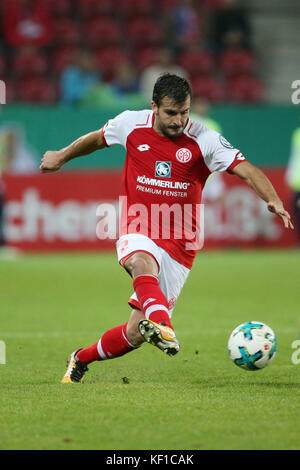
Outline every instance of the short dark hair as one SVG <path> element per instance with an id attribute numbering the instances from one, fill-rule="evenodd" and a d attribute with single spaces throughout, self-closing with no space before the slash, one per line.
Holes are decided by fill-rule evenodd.
<path id="1" fill-rule="evenodd" d="M 187 80 L 174 74 L 166 73 L 160 75 L 156 82 L 154 86 L 153 92 L 152 99 L 158 107 L 160 105 L 163 98 L 167 97 L 171 99 L 178 104 L 184 103 L 188 96 L 192 97 L 192 93 L 191 88 Z"/>

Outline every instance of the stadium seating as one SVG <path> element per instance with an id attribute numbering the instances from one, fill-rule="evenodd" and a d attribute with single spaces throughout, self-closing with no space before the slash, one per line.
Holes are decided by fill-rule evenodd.
<path id="1" fill-rule="evenodd" d="M 113 79 L 116 71 L 121 63 L 127 61 L 128 57 L 127 53 L 123 49 L 116 47 L 107 47 L 99 49 L 94 52 L 94 62 L 97 68 L 101 73 L 103 81 L 109 81 Z"/>
<path id="2" fill-rule="evenodd" d="M 134 53 L 134 58 L 135 64 L 138 69 L 138 70 L 142 70 L 156 63 L 158 55 L 159 49 L 158 47 L 153 47 L 149 46 L 151 47 L 146 47 L 136 51 L 135 55 Z"/>
<path id="3" fill-rule="evenodd" d="M 54 103 L 57 99 L 57 91 L 55 82 L 49 79 L 37 77 L 34 77 L 23 80 L 20 80 L 17 85 L 18 89 L 18 99 L 24 102 L 39 103 Z"/>
<path id="4" fill-rule="evenodd" d="M 77 13 L 80 18 L 90 18 L 98 16 L 106 15 L 113 15 L 115 9 L 115 5 L 113 1 L 109 0 L 78 0 L 78 6 Z"/>
<path id="5" fill-rule="evenodd" d="M 101 47 L 107 45 L 117 45 L 121 43 L 122 33 L 121 27 L 118 22 L 110 17 L 103 17 L 99 18 L 91 19 L 85 23 L 84 32 L 85 40 L 88 46 L 93 47 Z"/>
<path id="6" fill-rule="evenodd" d="M 177 6 L 178 2 L 178 0 L 159 0 L 159 8 L 162 10 L 166 10 L 164 11 L 169 12 L 170 10 L 171 9 Z"/>
<path id="7" fill-rule="evenodd" d="M 118 0 L 118 8 L 121 15 L 127 19 L 130 17 L 137 16 L 146 16 L 151 17 L 152 11 L 152 4 L 151 0 Z"/>
<path id="8" fill-rule="evenodd" d="M 139 17 L 132 20 L 127 23 L 126 34 L 133 47 L 137 48 L 141 48 L 147 46 L 157 46 L 162 44 L 164 40 L 164 33 L 162 28 L 158 22 L 152 19 L 148 18 Z"/>
<path id="9" fill-rule="evenodd" d="M 57 45 L 75 44 L 79 44 L 81 40 L 81 29 L 78 22 L 70 19 L 59 19 L 53 23 L 53 28 L 54 44 Z"/>
<path id="10" fill-rule="evenodd" d="M 223 53 L 220 59 L 220 69 L 224 74 L 226 76 L 232 76 L 236 75 L 253 73 L 256 66 L 256 61 L 255 57 L 253 53 L 247 50 L 241 49 L 230 51 Z"/>
<path id="11" fill-rule="evenodd" d="M 55 49 L 52 55 L 52 69 L 56 72 L 60 74 L 64 69 L 66 67 L 71 63 L 74 57 L 74 54 L 76 50 L 76 47 L 72 46 L 63 46 Z"/>
<path id="12" fill-rule="evenodd" d="M 6 102 L 7 104 L 12 103 L 17 101 L 17 88 L 15 83 L 11 80 L 5 82 L 6 90 Z"/>
<path id="13" fill-rule="evenodd" d="M 6 66 L 6 61 L 4 57 L 5 56 L 0 55 L 0 74 L 3 78 L 5 76 Z"/>
<path id="14" fill-rule="evenodd" d="M 56 1 L 50 0 L 46 0 L 49 10 L 52 14 L 54 18 L 63 17 L 67 18 L 71 16 L 72 14 L 72 10 L 74 7 L 74 3 L 72 3 L 72 0 L 62 0 Z"/>
<path id="15" fill-rule="evenodd" d="M 259 102 L 263 100 L 263 87 L 260 81 L 255 76 L 251 75 L 240 75 L 236 77 L 232 77 L 227 80 L 226 87 L 226 96 L 227 100 L 235 102 L 246 103 L 250 103 Z"/>
<path id="16" fill-rule="evenodd" d="M 223 101 L 225 98 L 224 87 L 222 82 L 214 77 L 209 75 L 201 75 L 191 79 L 191 83 L 193 94 L 195 97 L 199 96 L 207 98 L 210 101 L 214 103 Z"/>
<path id="17" fill-rule="evenodd" d="M 27 2 L 25 7 L 24 2 L 17 0 L 8 0 L 0 2 L 4 4 L 3 13 L 1 19 L 1 35 L 3 35 L 4 41 L 10 46 L 16 48 L 22 47 L 26 45 L 33 45 L 41 47 L 45 47 L 49 46 L 52 40 L 53 34 L 52 26 L 53 22 L 51 13 L 47 2 L 33 1 Z"/>
<path id="18" fill-rule="evenodd" d="M 12 66 L 14 76 L 21 78 L 30 76 L 43 75 L 47 72 L 48 66 L 48 61 L 45 55 L 37 49 L 33 48 L 27 48 L 20 49 L 18 54 L 14 58 Z"/>
<path id="19" fill-rule="evenodd" d="M 101 72 L 102 79 L 107 82 L 113 79 L 116 71 L 121 63 L 128 60 L 135 67 L 138 74 L 148 67 L 156 63 L 159 50 L 170 46 L 174 55 L 174 64 L 184 68 L 190 78 L 196 95 L 203 94 L 213 101 L 218 102 L 224 99 L 236 102 L 252 102 L 263 98 L 263 87 L 255 76 L 257 65 L 255 53 L 242 49 L 223 52 L 217 60 L 215 54 L 207 51 L 206 37 L 199 36 L 195 42 L 182 41 L 173 47 L 172 38 L 169 34 L 168 26 L 172 9 L 178 5 L 178 0 L 118 0 L 117 4 L 112 0 L 43 0 L 42 5 L 50 18 L 56 19 L 46 24 L 49 29 L 49 41 L 37 46 L 37 49 L 25 52 L 21 46 L 5 50 L 6 37 L 4 34 L 4 45 L 0 59 L 0 74 L 11 83 L 11 99 L 22 98 L 28 102 L 30 95 L 36 103 L 40 97 L 42 102 L 47 102 L 58 97 L 55 84 L 50 80 L 49 86 L 45 85 L 51 72 L 54 82 L 58 83 L 60 74 L 72 61 L 77 47 L 83 47 L 90 51 L 94 57 L 97 69 Z M 222 0 L 202 0 L 194 4 L 197 14 L 204 10 L 210 14 L 221 5 Z M 24 90 L 22 85 L 19 93 L 14 93 L 14 80 L 19 81 L 25 78 L 29 80 L 29 91 Z M 204 15 L 198 14 L 200 22 Z M 200 26 L 200 36 L 204 32 Z M 224 92 L 223 79 L 226 85 Z"/>
<path id="20" fill-rule="evenodd" d="M 185 52 L 183 52 L 179 59 L 179 63 L 187 72 L 190 77 L 192 77 L 196 75 L 205 73 L 205 74 L 213 72 L 215 65 L 215 60 L 212 54 L 198 49 L 194 50 L 195 49 Z"/>

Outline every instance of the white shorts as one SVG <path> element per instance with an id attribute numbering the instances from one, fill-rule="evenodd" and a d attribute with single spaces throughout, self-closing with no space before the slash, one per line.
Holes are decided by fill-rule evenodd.
<path id="1" fill-rule="evenodd" d="M 127 258 L 133 254 L 134 252 L 141 251 L 148 253 L 156 260 L 159 270 L 158 281 L 161 289 L 169 303 L 169 316 L 171 316 L 177 300 L 189 274 L 190 270 L 175 260 L 163 249 L 157 245 L 148 237 L 140 234 L 125 234 L 118 240 L 116 245 L 119 263 L 123 266 L 123 265 Z M 128 304 L 134 308 L 141 309 L 135 291 L 130 298 Z"/>

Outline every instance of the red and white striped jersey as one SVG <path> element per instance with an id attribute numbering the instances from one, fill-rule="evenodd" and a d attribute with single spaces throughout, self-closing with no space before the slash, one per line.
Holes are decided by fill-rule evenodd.
<path id="1" fill-rule="evenodd" d="M 191 241 L 191 234 L 186 232 L 182 226 L 178 229 L 178 217 L 174 217 L 175 209 L 181 209 L 182 218 L 186 208 L 191 208 L 191 229 L 193 234 L 196 229 L 196 208 L 201 202 L 201 194 L 207 178 L 213 172 L 230 171 L 245 158 L 238 149 L 234 148 L 225 138 L 215 131 L 208 128 L 199 121 L 189 119 L 181 136 L 173 138 L 161 136 L 153 129 L 154 113 L 150 109 L 140 111 L 125 111 L 113 119 L 108 121 L 102 129 L 102 135 L 105 145 L 110 146 L 118 144 L 123 146 L 127 152 L 123 173 L 122 196 L 126 196 L 125 202 L 122 207 L 121 235 L 128 233 L 141 233 L 151 238 L 154 242 L 165 250 L 177 261 L 187 267 L 191 268 L 197 250 L 187 249 L 187 243 Z M 171 221 L 175 226 L 171 223 L 170 234 L 166 229 L 166 220 L 156 212 L 161 207 L 168 209 Z"/>

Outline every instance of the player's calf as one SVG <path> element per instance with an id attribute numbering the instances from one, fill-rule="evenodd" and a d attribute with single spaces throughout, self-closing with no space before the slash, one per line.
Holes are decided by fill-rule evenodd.
<path id="1" fill-rule="evenodd" d="M 130 316 L 126 329 L 126 334 L 129 341 L 136 347 L 138 347 L 145 341 L 139 330 L 138 326 L 140 322 L 141 321 L 145 319 L 144 315 L 141 311 L 137 309 L 133 309 Z"/>

